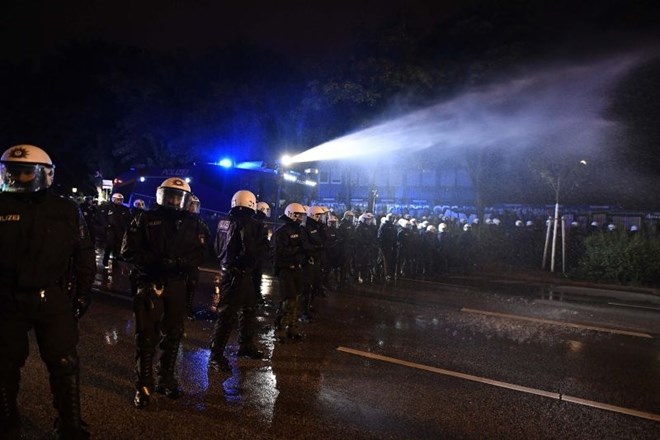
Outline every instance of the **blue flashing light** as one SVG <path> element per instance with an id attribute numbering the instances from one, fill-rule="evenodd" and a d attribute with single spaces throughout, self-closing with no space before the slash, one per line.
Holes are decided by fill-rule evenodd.
<path id="1" fill-rule="evenodd" d="M 233 162 L 231 159 L 227 158 L 222 158 L 224 159 L 220 160 L 218 164 L 222 167 L 227 168 L 229 168 L 233 166 Z"/>

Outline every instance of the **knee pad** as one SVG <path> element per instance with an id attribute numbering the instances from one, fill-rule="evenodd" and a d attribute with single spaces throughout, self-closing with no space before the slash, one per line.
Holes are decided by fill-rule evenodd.
<path id="1" fill-rule="evenodd" d="M 78 373 L 79 369 L 79 360 L 78 356 L 76 352 L 72 352 L 61 356 L 55 359 L 46 360 L 46 364 L 49 371 L 52 376 L 66 376 Z"/>

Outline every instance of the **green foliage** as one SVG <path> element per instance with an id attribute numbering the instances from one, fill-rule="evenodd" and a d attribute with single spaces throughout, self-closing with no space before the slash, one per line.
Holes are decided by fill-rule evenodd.
<path id="1" fill-rule="evenodd" d="M 585 254 L 579 265 L 579 273 L 586 278 L 597 281 L 615 282 L 622 284 L 645 285 L 657 283 L 660 279 L 660 241 L 659 237 L 647 239 L 640 235 L 630 237 L 624 234 L 597 234 L 586 238 L 585 243 Z"/>

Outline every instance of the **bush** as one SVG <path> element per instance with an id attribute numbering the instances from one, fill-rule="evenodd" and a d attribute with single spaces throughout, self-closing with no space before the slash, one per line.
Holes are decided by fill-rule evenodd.
<path id="1" fill-rule="evenodd" d="M 660 280 L 660 238 L 647 239 L 638 234 L 632 237 L 625 234 L 600 233 L 589 237 L 585 241 L 585 253 L 579 264 L 578 275 L 587 279 L 598 281 L 614 282 L 624 284 L 642 285 L 655 284 Z"/>

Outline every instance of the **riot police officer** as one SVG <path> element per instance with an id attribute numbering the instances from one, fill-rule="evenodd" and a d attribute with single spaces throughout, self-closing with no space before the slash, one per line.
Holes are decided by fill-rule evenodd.
<path id="1" fill-rule="evenodd" d="M 278 324 L 275 335 L 279 342 L 283 342 L 287 339 L 302 340 L 305 334 L 299 330 L 298 323 L 299 306 L 303 288 L 303 279 L 302 266 L 306 256 L 306 247 L 305 234 L 302 228 L 301 224 L 306 212 L 302 205 L 298 203 L 290 203 L 285 209 L 285 213 L 279 218 L 285 222 L 276 230 L 274 236 L 273 257 L 274 270 L 279 279 L 280 298 L 281 304 L 277 320 Z"/>
<path id="2" fill-rule="evenodd" d="M 199 279 L 199 267 L 192 267 L 187 275 L 186 286 L 186 313 L 188 320 L 195 321 L 195 314 L 193 308 L 194 299 L 196 292 Z M 200 218 L 201 203 L 198 197 L 192 194 L 190 205 L 188 209 L 192 214 L 200 220 L 200 225 L 204 230 L 205 241 L 208 245 L 208 241 L 210 238 L 210 232 L 206 223 Z M 205 252 L 204 258 L 205 260 L 207 255 Z M 207 245 L 206 250 L 210 249 Z"/>
<path id="3" fill-rule="evenodd" d="M 259 241 L 261 249 L 258 254 L 253 275 L 253 279 L 255 292 L 258 303 L 262 303 L 264 302 L 261 290 L 262 278 L 264 267 L 267 264 L 270 246 L 268 225 L 266 223 L 266 219 L 270 218 L 271 212 L 270 206 L 267 202 L 259 201 L 256 210 L 254 217 L 261 226 L 261 237 Z"/>
<path id="4" fill-rule="evenodd" d="M 2 181 L 0 202 L 0 438 L 20 438 L 20 421 L 17 404 L 21 368 L 28 357 L 28 330 L 34 328 L 41 356 L 48 369 L 54 406 L 57 411 L 56 434 L 58 438 L 75 439 L 89 438 L 87 426 L 81 419 L 79 376 L 79 361 L 76 349 L 78 341 L 77 319 L 83 315 L 89 305 L 95 270 L 94 251 L 82 214 L 74 202 L 54 195 L 47 189 L 52 185 L 55 167 L 45 151 L 33 145 L 17 145 L 5 151 L 0 160 L 0 177 Z"/>
<path id="5" fill-rule="evenodd" d="M 153 209 L 142 212 L 133 220 L 124 238 L 121 255 L 134 265 L 134 278 L 137 288 L 133 303 L 135 322 L 136 351 L 135 355 L 136 389 L 133 404 L 139 409 L 147 406 L 154 388 L 153 363 L 157 344 L 162 351 L 157 371 L 158 379 L 156 391 L 173 399 L 179 398 L 182 393 L 174 374 L 177 355 L 184 329 L 184 318 L 186 310 L 186 279 L 190 270 L 202 264 L 205 250 L 205 232 L 201 220 L 187 211 L 192 197 L 190 186 L 183 179 L 172 177 L 162 182 L 156 193 L 156 205 Z"/>
<path id="6" fill-rule="evenodd" d="M 235 193 L 232 199 L 228 219 L 220 220 L 217 231 L 216 247 L 220 264 L 221 276 L 220 299 L 217 309 L 217 316 L 211 342 L 211 351 L 208 366 L 217 371 L 230 371 L 230 365 L 224 354 L 224 350 L 232 331 L 238 319 L 239 335 L 239 348 L 238 355 L 254 359 L 262 359 L 264 354 L 254 346 L 255 310 L 257 300 L 254 290 L 252 274 L 261 250 L 261 241 L 263 226 L 253 218 L 257 204 L 255 195 L 246 189 Z"/>
<path id="7" fill-rule="evenodd" d="M 321 295 L 322 289 L 322 265 L 325 259 L 325 228 L 323 227 L 321 218 L 324 214 L 323 208 L 319 206 L 312 206 L 307 209 L 306 214 L 306 220 L 305 224 L 302 228 L 306 234 L 305 238 L 308 244 L 305 262 L 303 266 L 303 290 L 301 300 L 301 318 L 305 321 L 309 322 L 312 318 L 313 306 L 314 299 Z"/>
<path id="8" fill-rule="evenodd" d="M 109 266 L 110 254 L 115 260 L 119 254 L 121 248 L 123 237 L 131 220 L 131 214 L 128 208 L 123 205 L 124 197 L 121 193 L 116 193 L 112 195 L 110 203 L 103 207 L 104 219 L 106 223 L 106 244 L 103 259 L 103 265 L 106 270 Z"/>
<path id="9" fill-rule="evenodd" d="M 391 285 L 394 281 L 396 271 L 397 231 L 393 221 L 393 214 L 389 213 L 384 217 L 385 221 L 382 222 L 377 233 L 377 238 L 380 248 L 380 252 L 383 262 L 386 283 Z"/>

